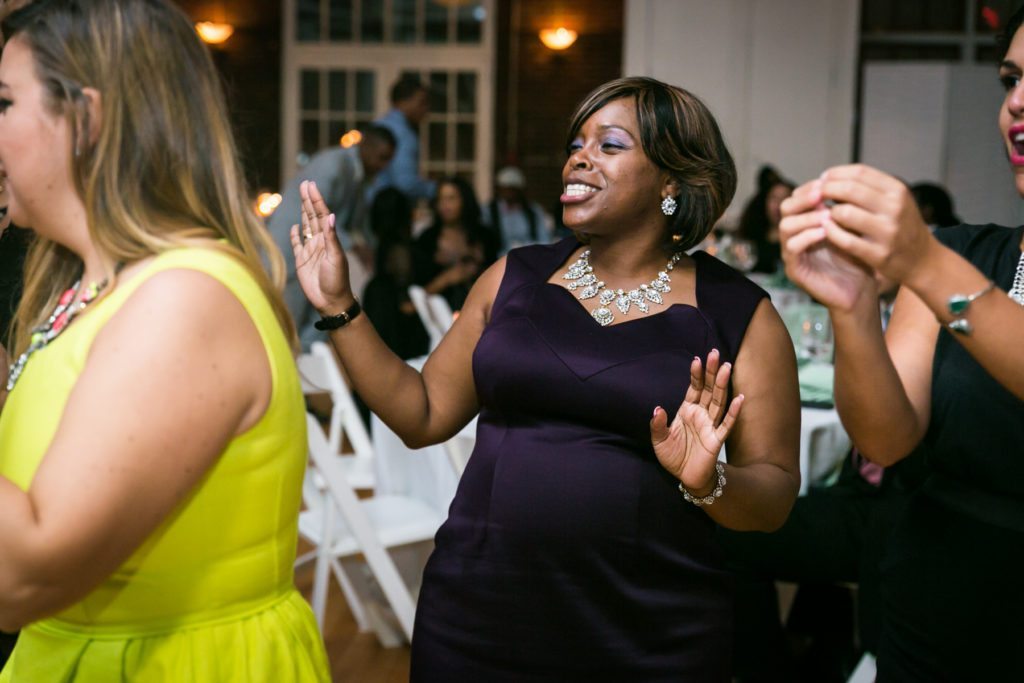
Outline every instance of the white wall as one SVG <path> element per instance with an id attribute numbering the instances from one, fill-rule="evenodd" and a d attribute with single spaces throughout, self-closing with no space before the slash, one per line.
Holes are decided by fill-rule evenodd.
<path id="1" fill-rule="evenodd" d="M 726 218 L 734 221 L 754 189 L 756 173 L 761 164 L 772 163 L 786 176 L 798 182 L 817 176 L 827 166 L 851 161 L 860 0 L 626 0 L 625 21 L 624 75 L 647 75 L 684 87 L 702 98 L 716 117 L 737 164 L 740 185 Z"/>
<path id="2" fill-rule="evenodd" d="M 996 117 L 1003 97 L 994 66 L 935 63 L 868 63 L 865 68 L 862 135 L 862 160 L 896 174 L 910 183 L 924 181 L 937 182 L 947 187 L 954 199 L 956 211 L 965 222 L 1017 225 L 1024 221 L 1024 203 L 1016 193 Z"/>

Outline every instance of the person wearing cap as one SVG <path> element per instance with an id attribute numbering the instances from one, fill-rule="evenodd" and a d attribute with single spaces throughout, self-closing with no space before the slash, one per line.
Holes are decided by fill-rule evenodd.
<path id="1" fill-rule="evenodd" d="M 530 244 L 551 242 L 553 226 L 552 218 L 537 204 L 528 200 L 525 190 L 525 176 L 519 168 L 512 166 L 505 166 L 498 171 L 495 178 L 496 190 L 495 197 L 486 207 L 484 219 L 495 236 L 495 240 L 500 244 L 499 255 L 503 255 L 513 248 Z"/>

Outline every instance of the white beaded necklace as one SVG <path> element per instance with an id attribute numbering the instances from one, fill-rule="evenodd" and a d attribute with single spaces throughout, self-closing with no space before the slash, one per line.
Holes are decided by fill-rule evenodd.
<path id="1" fill-rule="evenodd" d="M 1021 256 L 1018 262 L 1016 271 L 1012 286 L 1008 293 L 1009 297 L 1019 304 L 1024 306 L 1024 252 L 1023 250 Z"/>
<path id="2" fill-rule="evenodd" d="M 584 251 L 576 261 L 568 267 L 563 279 L 572 281 L 567 286 L 570 291 L 583 287 L 577 298 L 586 300 L 599 295 L 599 306 L 591 312 L 592 317 L 602 326 L 606 326 L 614 322 L 614 315 L 609 305 L 614 302 L 615 306 L 623 315 L 627 315 L 633 306 L 645 314 L 649 313 L 649 303 L 662 305 L 664 301 L 662 295 L 671 291 L 669 273 L 682 256 L 677 253 L 667 263 L 664 271 L 659 272 L 657 278 L 636 288 L 628 290 L 619 289 L 615 290 L 607 289 L 605 283 L 597 278 L 589 261 L 590 249 Z"/>

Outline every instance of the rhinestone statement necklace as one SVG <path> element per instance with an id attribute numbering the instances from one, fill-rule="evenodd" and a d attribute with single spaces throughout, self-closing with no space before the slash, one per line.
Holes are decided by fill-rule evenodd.
<path id="1" fill-rule="evenodd" d="M 610 325 L 615 320 L 611 304 L 626 316 L 634 306 L 643 314 L 649 313 L 651 303 L 661 305 L 664 301 L 662 295 L 671 291 L 669 273 L 682 256 L 676 253 L 668 262 L 664 271 L 659 272 L 657 278 L 636 288 L 628 290 L 619 289 L 615 290 L 607 289 L 605 283 L 597 278 L 589 261 L 590 249 L 583 252 L 577 260 L 569 266 L 563 279 L 572 281 L 566 286 L 571 290 L 582 289 L 578 295 L 579 300 L 587 300 L 598 296 L 599 306 L 591 312 L 592 317 L 602 326 Z"/>
<path id="2" fill-rule="evenodd" d="M 1017 266 L 1013 283 L 1008 295 L 1017 303 L 1024 306 L 1024 252 L 1023 250 Z"/>

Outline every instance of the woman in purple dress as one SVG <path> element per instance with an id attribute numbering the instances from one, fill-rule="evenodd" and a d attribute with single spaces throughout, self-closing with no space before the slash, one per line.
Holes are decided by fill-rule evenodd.
<path id="1" fill-rule="evenodd" d="M 452 329 L 419 374 L 388 351 L 360 311 L 348 285 L 331 215 L 313 186 L 305 185 L 302 225 L 292 229 L 297 271 L 359 394 L 412 447 L 449 439 L 479 411 L 478 441 L 424 574 L 411 653 L 414 681 L 727 681 L 730 667 L 731 587 L 713 534 L 716 523 L 735 529 L 773 530 L 782 524 L 796 496 L 799 405 L 793 349 L 784 326 L 763 291 L 709 255 L 684 253 L 707 235 L 735 192 L 735 168 L 711 113 L 691 93 L 651 79 L 630 78 L 607 83 L 584 99 L 571 120 L 563 179 L 564 221 L 580 238 L 514 250 L 481 275 Z"/>

